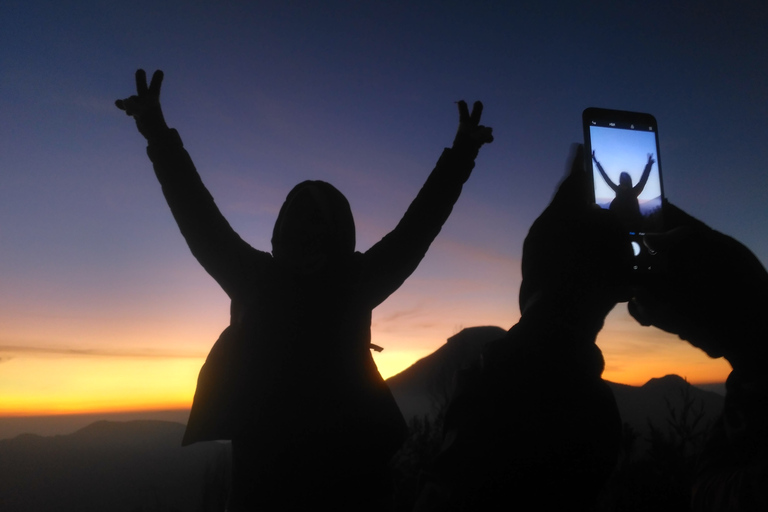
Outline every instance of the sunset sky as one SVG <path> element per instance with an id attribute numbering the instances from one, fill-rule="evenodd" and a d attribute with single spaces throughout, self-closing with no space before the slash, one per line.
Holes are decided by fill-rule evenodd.
<path id="1" fill-rule="evenodd" d="M 517 321 L 522 242 L 531 223 L 546 206 L 563 175 L 570 144 L 582 141 L 581 111 L 592 106 L 653 113 L 658 120 L 666 195 L 670 201 L 749 246 L 765 266 L 768 261 L 768 12 L 763 2 L 539 2 L 524 8 L 523 2 L 381 1 L 267 2 L 147 1 L 117 2 L 4 0 L 0 12 L 0 416 L 188 407 L 203 358 L 229 320 L 227 297 L 190 254 L 165 203 L 134 123 L 114 106 L 114 100 L 133 94 L 135 69 L 166 72 L 161 98 L 169 125 L 178 129 L 203 179 L 230 223 L 253 246 L 267 251 L 277 212 L 291 186 L 308 178 L 332 182 L 350 201 L 358 229 L 357 250 L 364 251 L 395 226 L 446 146 L 451 145 L 458 121 L 456 100 L 484 101 L 483 123 L 494 128 L 495 142 L 483 148 L 456 208 L 422 264 L 404 286 L 373 312 L 373 342 L 386 349 L 374 357 L 384 377 L 399 372 L 465 327 L 490 324 L 508 328 Z M 605 379 L 637 385 L 674 372 L 694 383 L 722 382 L 730 368 L 673 336 L 637 325 L 619 304 L 597 341 L 606 358 Z"/>

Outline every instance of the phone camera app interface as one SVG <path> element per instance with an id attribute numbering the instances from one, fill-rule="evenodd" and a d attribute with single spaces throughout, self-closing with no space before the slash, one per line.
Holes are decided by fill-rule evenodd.
<path id="1" fill-rule="evenodd" d="M 627 122 L 625 126 L 618 122 L 607 121 L 603 123 L 599 122 L 590 122 L 591 156 L 595 201 L 601 207 L 614 211 L 628 230 L 634 232 L 654 231 L 660 224 L 662 201 L 662 193 L 655 131 L 650 127 Z"/>

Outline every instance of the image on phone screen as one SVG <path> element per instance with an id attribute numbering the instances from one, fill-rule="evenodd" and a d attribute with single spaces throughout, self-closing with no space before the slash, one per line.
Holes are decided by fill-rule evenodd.
<path id="1" fill-rule="evenodd" d="M 593 125 L 589 126 L 591 148 L 592 178 L 594 186 L 594 200 L 599 206 L 614 211 L 630 232 L 655 231 L 661 222 L 662 193 L 655 131 L 649 127 L 618 127 Z"/>

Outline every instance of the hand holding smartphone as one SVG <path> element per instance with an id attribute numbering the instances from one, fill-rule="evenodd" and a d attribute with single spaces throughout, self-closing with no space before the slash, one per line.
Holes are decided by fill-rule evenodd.
<path id="1" fill-rule="evenodd" d="M 649 114 L 597 108 L 588 108 L 583 111 L 582 118 L 585 141 L 585 165 L 592 182 L 593 201 L 601 207 L 614 212 L 629 234 L 635 256 L 632 271 L 641 274 L 660 271 L 660 263 L 644 244 L 642 238 L 645 233 L 663 231 L 663 190 L 656 118 Z"/>

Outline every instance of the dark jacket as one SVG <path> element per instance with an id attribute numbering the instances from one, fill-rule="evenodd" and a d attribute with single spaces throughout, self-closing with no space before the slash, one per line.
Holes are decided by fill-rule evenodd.
<path id="1" fill-rule="evenodd" d="M 744 376 L 733 370 L 726 381 L 726 396 L 723 412 L 709 432 L 707 441 L 698 459 L 692 485 L 692 510 L 696 512 L 732 512 L 768 510 L 768 380 L 764 374 L 756 376 Z"/>
<path id="2" fill-rule="evenodd" d="M 424 478 L 428 485 L 438 485 L 445 496 L 435 501 L 425 495 L 419 511 L 459 512 L 522 508 L 541 510 L 590 510 L 615 464 L 621 436 L 621 422 L 613 394 L 601 377 L 604 361 L 594 339 L 547 322 L 528 322 L 521 320 L 506 336 L 487 345 L 478 364 L 457 374 L 457 388 L 444 420 L 444 442 L 430 474 Z"/>
<path id="3" fill-rule="evenodd" d="M 232 300 L 231 322 L 212 349 L 201 371 L 183 444 L 212 439 L 246 439 L 258 446 L 260 460 L 285 458 L 287 452 L 304 453 L 320 450 L 319 444 L 330 443 L 351 458 L 389 458 L 400 445 L 406 433 L 405 422 L 370 353 L 372 310 L 394 292 L 416 268 L 450 213 L 474 165 L 474 156 L 446 148 L 429 178 L 395 229 L 364 253 L 343 250 L 318 273 L 301 273 L 283 264 L 274 256 L 280 248 L 275 244 L 272 254 L 251 248 L 227 223 L 200 179 L 176 131 L 171 129 L 163 140 L 149 145 L 148 152 L 172 213 L 192 253 Z M 316 181 L 296 187 L 310 186 L 326 195 L 327 189 Z M 331 216 L 344 207 L 331 197 Z M 273 245 L 279 239 L 278 220 Z"/>

